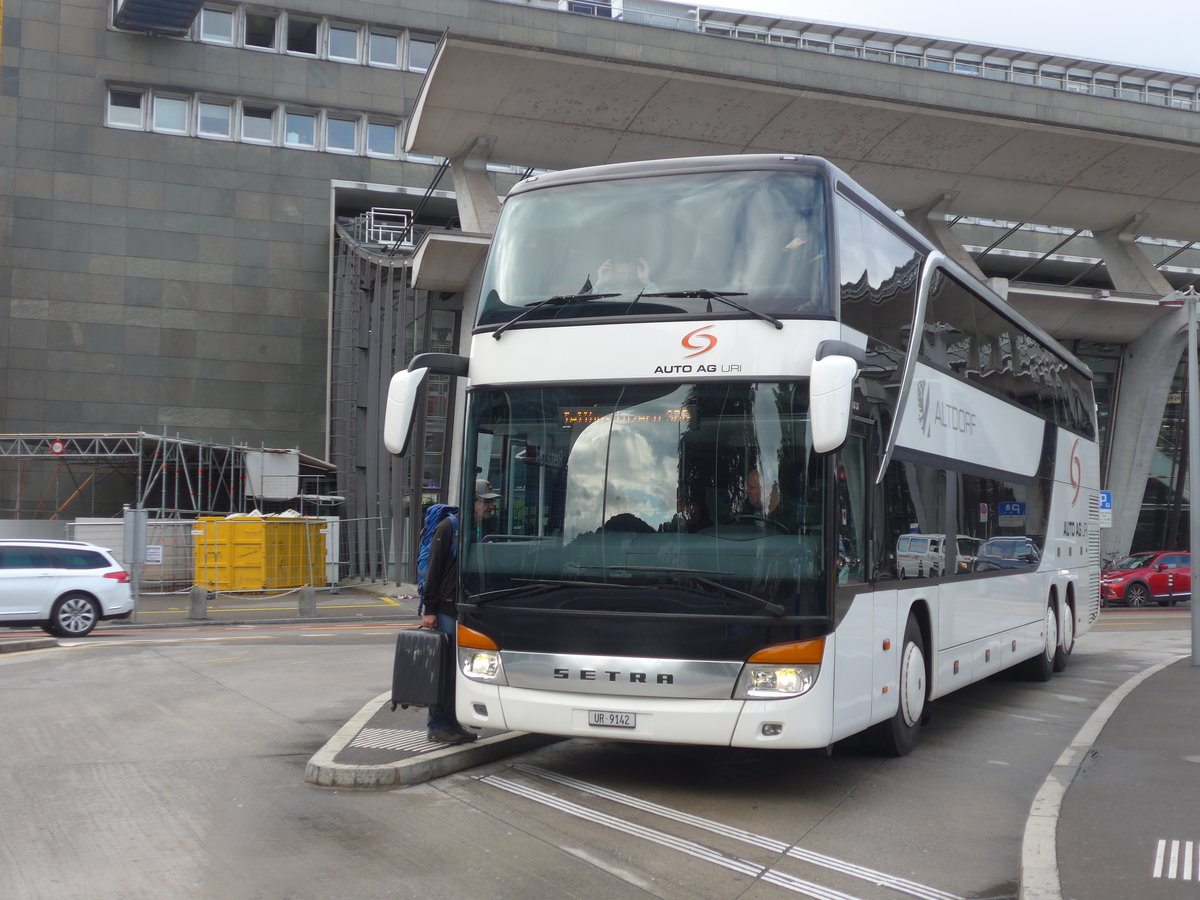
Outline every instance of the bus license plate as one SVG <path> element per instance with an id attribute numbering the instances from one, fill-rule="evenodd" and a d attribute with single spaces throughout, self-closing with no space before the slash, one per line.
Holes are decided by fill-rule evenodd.
<path id="1" fill-rule="evenodd" d="M 589 726 L 623 728 L 636 728 L 636 714 L 630 713 L 608 711 L 588 710 L 588 722 Z"/>

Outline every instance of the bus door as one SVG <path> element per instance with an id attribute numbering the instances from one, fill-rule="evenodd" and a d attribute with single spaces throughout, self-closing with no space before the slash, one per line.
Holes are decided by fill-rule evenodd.
<path id="1" fill-rule="evenodd" d="M 832 559 L 834 567 L 835 648 L 834 729 L 840 735 L 851 733 L 870 725 L 875 677 L 876 614 L 869 569 L 871 553 L 869 543 L 873 472 L 871 466 L 878 440 L 877 430 L 872 423 L 854 420 L 850 436 L 842 449 L 833 455 L 832 491 Z"/>

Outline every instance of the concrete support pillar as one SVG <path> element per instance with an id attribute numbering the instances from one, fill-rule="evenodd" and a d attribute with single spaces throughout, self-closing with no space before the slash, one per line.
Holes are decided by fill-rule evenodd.
<path id="1" fill-rule="evenodd" d="M 194 585 L 190 588 L 189 595 L 189 607 L 188 618 L 191 619 L 203 620 L 208 618 L 208 604 L 210 592 L 204 587 L 199 585 Z"/>
<path id="2" fill-rule="evenodd" d="M 944 192 L 922 207 L 904 210 L 905 219 L 910 225 L 930 241 L 948 257 L 981 280 L 987 282 L 987 278 L 951 230 L 946 221 L 946 208 L 958 196 L 958 192 Z"/>
<path id="3" fill-rule="evenodd" d="M 451 159 L 450 169 L 454 184 L 461 227 L 464 232 L 493 235 L 500 211 L 500 203 L 486 167 L 491 152 L 493 140 L 479 136 L 469 148 Z"/>
<path id="4" fill-rule="evenodd" d="M 1123 356 L 1116 407 L 1111 413 L 1108 438 L 1109 446 L 1108 471 L 1103 487 L 1113 492 L 1113 526 L 1100 532 L 1102 553 L 1128 554 L 1133 538 L 1156 448 L 1156 441 L 1171 384 L 1186 344 L 1187 309 L 1176 309 L 1163 318 L 1127 347 Z"/>
<path id="5" fill-rule="evenodd" d="M 315 617 L 316 613 L 316 594 L 314 588 L 308 584 L 299 588 L 298 613 L 300 617 Z"/>
<path id="6" fill-rule="evenodd" d="M 1106 230 L 1093 232 L 1116 290 L 1121 292 L 1151 294 L 1161 297 L 1173 292 L 1173 288 L 1163 275 L 1159 272 L 1136 244 L 1134 240 L 1145 218 L 1145 214 L 1137 214 Z"/>

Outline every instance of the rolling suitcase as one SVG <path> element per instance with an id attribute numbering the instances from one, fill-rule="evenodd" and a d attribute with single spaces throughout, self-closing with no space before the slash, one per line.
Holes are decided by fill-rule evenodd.
<path id="1" fill-rule="evenodd" d="M 415 706 L 420 707 L 438 707 L 445 693 L 450 671 L 450 655 L 452 651 L 448 635 L 443 632 L 426 629 L 407 629 L 398 633 L 393 670 L 391 708 Z"/>

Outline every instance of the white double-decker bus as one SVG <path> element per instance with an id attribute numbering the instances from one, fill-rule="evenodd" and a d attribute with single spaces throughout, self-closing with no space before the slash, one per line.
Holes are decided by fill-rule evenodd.
<path id="1" fill-rule="evenodd" d="M 384 431 L 389 450 L 403 453 L 417 389 L 429 370 L 466 378 L 456 708 L 463 724 L 566 736 L 768 748 L 822 748 L 868 728 L 885 754 L 909 753 L 931 700 L 1019 663 L 1038 681 L 1067 665 L 1075 640 L 1099 615 L 1098 466 L 1095 407 L 1088 368 L 825 160 L 813 157 L 748 155 L 621 164 L 540 175 L 523 181 L 507 197 L 483 276 L 470 353 L 420 356 L 393 379 Z M 900 571 L 897 545 L 910 534 L 939 546 L 934 562 Z M 501 494 L 494 516 L 474 521 L 469 491 L 483 477 Z"/>

